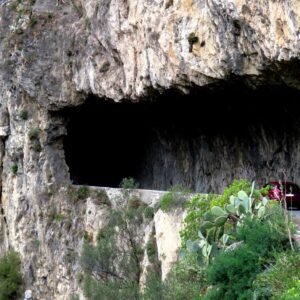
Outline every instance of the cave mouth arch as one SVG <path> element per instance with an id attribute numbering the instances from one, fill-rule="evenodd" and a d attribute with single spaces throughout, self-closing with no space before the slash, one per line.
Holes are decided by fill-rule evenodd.
<path id="1" fill-rule="evenodd" d="M 264 86 L 254 90 L 248 88 L 241 84 L 232 84 L 225 87 L 193 89 L 190 94 L 184 95 L 172 89 L 162 94 L 137 103 L 129 102 L 113 102 L 89 96 L 82 105 L 64 110 L 63 115 L 66 120 L 67 134 L 64 139 L 65 160 L 68 166 L 71 180 L 75 184 L 95 186 L 118 187 L 124 177 L 133 177 L 143 189 L 165 190 L 176 184 L 184 185 L 198 192 L 219 192 L 234 179 L 246 178 L 262 184 L 281 177 L 284 169 L 288 180 L 300 183 L 300 92 L 284 86 Z M 282 99 L 279 104 L 277 99 Z"/>

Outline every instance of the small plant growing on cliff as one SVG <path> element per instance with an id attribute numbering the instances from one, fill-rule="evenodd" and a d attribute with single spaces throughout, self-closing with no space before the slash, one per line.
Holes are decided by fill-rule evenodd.
<path id="1" fill-rule="evenodd" d="M 30 140 L 33 141 L 39 139 L 39 136 L 40 132 L 39 128 L 35 127 L 36 128 L 31 128 L 29 131 L 28 135 Z"/>
<path id="2" fill-rule="evenodd" d="M 28 111 L 24 109 L 20 111 L 19 115 L 21 119 L 25 121 L 26 120 L 28 119 Z"/>
<path id="3" fill-rule="evenodd" d="M 36 152 L 40 152 L 41 150 L 41 146 L 39 138 L 40 132 L 39 128 L 35 127 L 30 129 L 28 135 L 30 140 L 32 144 L 32 149 Z"/>
<path id="4" fill-rule="evenodd" d="M 63 221 L 65 218 L 65 216 L 61 214 L 55 214 L 53 218 L 54 221 L 59 222 Z"/>
<path id="5" fill-rule="evenodd" d="M 154 208 L 153 208 L 149 206 L 147 206 L 144 210 L 144 215 L 146 219 L 153 219 L 154 215 Z"/>
<path id="6" fill-rule="evenodd" d="M 131 177 L 126 177 L 128 178 L 123 178 L 120 184 L 120 188 L 125 189 L 137 189 L 139 188 L 139 184 L 135 181 L 135 179 Z"/>
<path id="7" fill-rule="evenodd" d="M 83 186 L 81 187 L 77 190 L 76 195 L 77 199 L 82 200 L 87 198 L 88 196 L 89 198 L 90 193 L 89 189 L 87 188 L 89 187 Z"/>
<path id="8" fill-rule="evenodd" d="M 148 258 L 150 263 L 153 263 L 155 260 L 157 256 L 156 245 L 155 240 L 152 238 L 146 245 L 146 250 Z"/>
<path id="9" fill-rule="evenodd" d="M 188 41 L 190 46 L 189 51 L 192 52 L 194 44 L 198 43 L 199 42 L 199 38 L 196 36 L 194 32 L 192 33 L 190 33 L 188 37 Z"/>
<path id="10" fill-rule="evenodd" d="M 171 208 L 182 206 L 188 196 L 191 192 L 191 190 L 187 188 L 180 185 L 176 185 L 169 189 L 169 191 L 162 196 L 159 203 L 159 206 L 162 211 L 167 212 L 171 210 Z"/>
<path id="11" fill-rule="evenodd" d="M 96 202 L 99 205 L 104 204 L 110 206 L 111 206 L 111 203 L 109 197 L 106 192 L 105 190 L 100 190 L 96 192 L 96 199 L 97 197 Z"/>
<path id="12" fill-rule="evenodd" d="M 29 20 L 29 24 L 32 29 L 35 25 L 36 25 L 38 21 L 36 17 L 33 15 L 32 14 Z"/>
<path id="13" fill-rule="evenodd" d="M 17 175 L 18 170 L 18 166 L 15 162 L 15 164 L 13 164 L 12 168 L 11 166 L 12 172 L 15 176 L 16 175 Z"/>
<path id="14" fill-rule="evenodd" d="M 13 300 L 18 299 L 21 295 L 22 278 L 21 269 L 21 262 L 18 254 L 14 251 L 10 251 L 1 258 L 0 259 L 0 300 Z"/>
<path id="15" fill-rule="evenodd" d="M 68 49 L 66 53 L 67 55 L 67 64 L 71 67 L 73 64 L 73 51 L 70 49 Z"/>
<path id="16" fill-rule="evenodd" d="M 84 272 L 83 287 L 84 294 L 87 299 L 93 300 L 100 299 L 104 300 L 117 299 L 141 299 L 139 290 L 140 278 L 142 273 L 141 266 L 144 251 L 141 246 L 143 241 L 143 233 L 139 229 L 139 217 L 140 211 L 133 208 L 128 208 L 117 211 L 111 211 L 107 225 L 99 231 L 97 238 L 97 245 L 94 245 L 88 241 L 85 241 L 80 261 L 82 268 Z M 121 241 L 121 246 L 117 241 Z"/>

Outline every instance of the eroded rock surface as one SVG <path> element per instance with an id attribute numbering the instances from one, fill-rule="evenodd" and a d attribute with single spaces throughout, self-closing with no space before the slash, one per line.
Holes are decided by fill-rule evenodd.
<path id="1" fill-rule="evenodd" d="M 56 1 L 50 0 L 24 1 L 9 1 L 0 2 L 0 173 L 1 177 L 0 186 L 0 250 L 14 248 L 21 253 L 27 289 L 32 290 L 36 299 L 68 299 L 69 295 L 78 290 L 75 275 L 79 268 L 75 258 L 82 242 L 82 232 L 88 229 L 89 222 L 85 215 L 90 202 L 82 201 L 74 204 L 68 192 L 70 178 L 65 160 L 62 141 L 66 131 L 65 119 L 51 113 L 64 107 L 79 105 L 91 94 L 100 98 L 109 98 L 115 101 L 149 99 L 155 94 L 171 88 L 186 92 L 195 87 L 223 85 L 236 79 L 251 87 L 280 84 L 299 89 L 300 13 L 300 4 L 298 0 L 275 1 L 234 0 L 157 0 L 153 1 L 85 0 Z M 277 153 L 276 143 L 265 138 L 266 153 Z M 298 150 L 299 138 L 293 140 L 293 149 Z M 94 211 L 95 218 L 102 218 L 104 212 Z M 282 147 L 279 157 L 284 156 L 287 151 Z M 94 226 L 100 226 L 101 220 L 95 220 Z M 293 158 L 285 158 L 293 163 Z M 263 130 L 260 139 L 264 139 Z"/>

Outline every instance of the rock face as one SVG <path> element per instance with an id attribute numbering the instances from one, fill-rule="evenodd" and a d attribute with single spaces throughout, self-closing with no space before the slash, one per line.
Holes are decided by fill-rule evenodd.
<path id="1" fill-rule="evenodd" d="M 300 4 L 298 0 L 273 1 L 235 0 L 157 0 L 153 1 L 85 0 L 58 1 L 53 0 L 19 1 L 0 0 L 0 177 L 0 252 L 13 247 L 21 253 L 27 289 L 31 289 L 36 299 L 68 299 L 69 295 L 78 290 L 75 274 L 78 269 L 75 258 L 82 241 L 82 232 L 88 228 L 86 212 L 90 202 L 82 201 L 75 204 L 69 194 L 70 177 L 63 147 L 63 139 L 66 133 L 66 121 L 59 113 L 63 108 L 81 105 L 90 95 L 99 98 L 108 98 L 116 102 L 151 100 L 153 96 L 170 89 L 185 92 L 201 87 L 197 92 L 199 102 L 228 101 L 224 99 L 200 98 L 204 89 L 227 88 L 229 83 L 242 84 L 250 88 L 279 85 L 299 90 L 300 24 Z M 287 175 L 293 179 L 299 175 L 298 160 L 299 139 L 297 119 L 294 115 L 291 130 L 285 125 L 274 131 L 270 125 L 267 131 L 259 123 L 246 133 L 252 139 L 238 139 L 234 141 L 218 134 L 212 145 L 210 133 L 205 133 L 203 139 L 190 153 L 197 168 L 190 168 L 188 162 L 182 166 L 207 179 L 199 184 L 199 189 L 209 185 L 220 169 L 241 169 L 230 175 L 241 174 L 252 177 L 255 172 L 273 163 L 266 172 L 262 171 L 261 176 L 271 176 L 272 172 L 277 172 L 277 165 L 283 158 L 285 163 L 278 168 L 288 169 Z M 228 176 L 226 172 L 211 185 L 211 189 L 225 186 L 219 179 Z M 208 145 L 224 149 L 225 154 L 215 156 Z M 97 227 L 105 213 L 100 210 L 94 211 Z M 281 105 L 274 117 L 274 123 L 281 123 Z M 291 103 L 284 107 L 297 116 L 297 108 Z M 169 262 L 173 261 L 175 250 L 166 249 Z M 245 109 L 242 97 L 239 101 L 240 113 Z M 251 116 L 244 119 L 237 113 L 237 119 L 247 123 Z M 200 155 L 194 155 L 193 150 L 201 147 Z M 165 140 L 161 139 L 164 149 L 168 149 Z M 293 99 L 297 99 L 298 91 L 293 91 Z M 165 222 L 173 222 L 170 215 Z M 256 160 L 262 156 L 260 165 Z M 284 93 L 282 103 L 287 100 Z M 188 144 L 180 144 L 184 149 Z M 256 102 L 259 111 L 261 104 Z M 178 144 L 173 143 L 179 152 Z M 185 150 L 179 154 L 184 157 Z M 159 152 L 156 156 L 166 154 Z M 156 216 L 157 220 L 164 217 Z M 171 163 L 167 168 L 173 168 Z"/>

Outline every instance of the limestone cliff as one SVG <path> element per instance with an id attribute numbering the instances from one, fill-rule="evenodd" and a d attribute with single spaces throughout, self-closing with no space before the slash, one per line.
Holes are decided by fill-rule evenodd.
<path id="1" fill-rule="evenodd" d="M 67 130 L 66 120 L 60 113 L 64 108 L 81 105 L 89 96 L 120 102 L 127 100 L 137 102 L 150 99 L 168 89 L 187 93 L 201 87 L 208 90 L 236 82 L 250 89 L 266 86 L 283 86 L 292 90 L 295 100 L 298 96 L 299 83 L 300 31 L 300 2 L 296 0 L 148 0 L 142 1 L 126 0 L 29 0 L 19 1 L 1 0 L 0 5 L 0 223 L 0 252 L 13 248 L 21 253 L 27 288 L 33 289 L 35 299 L 68 299 L 69 295 L 78 290 L 75 275 L 79 267 L 74 258 L 79 251 L 82 241 L 82 232 L 89 231 L 92 221 L 94 235 L 106 216 L 102 207 L 94 208 L 92 198 L 74 203 L 73 199 L 69 192 L 71 181 L 63 147 L 63 140 Z M 190 144 L 172 143 L 181 154 L 180 167 L 169 165 L 169 170 L 187 170 L 190 176 L 202 178 L 197 186 L 200 190 L 216 178 L 211 188 L 223 187 L 227 180 L 236 174 L 254 176 L 256 170 L 266 167 L 267 171 L 259 175 L 270 176 L 279 168 L 289 168 L 289 176 L 295 180 L 299 174 L 298 162 L 299 144 L 298 120 L 295 116 L 291 141 L 285 131 L 279 141 L 267 134 L 263 126 L 254 126 L 249 132 L 253 139 L 244 144 L 242 140 L 235 141 L 223 136 L 210 145 L 200 134 L 199 143 L 188 153 L 195 159 L 192 163 L 201 167 L 192 169 L 184 158 L 184 152 Z M 159 234 L 157 241 L 158 247 L 166 259 L 162 264 L 164 276 L 174 260 L 179 241 L 178 232 L 183 214 L 170 213 L 167 217 L 159 211 L 153 220 Z M 165 150 L 152 155 L 166 157 L 165 161 L 173 161 L 173 151 Z M 219 147 L 225 150 L 216 157 L 212 149 Z M 171 142 L 162 138 L 161 142 L 167 150 Z M 150 205 L 158 196 L 154 192 L 153 199 L 144 200 Z M 216 177 L 219 169 L 228 170 Z M 193 151 L 203 145 L 198 155 Z M 170 232 L 172 223 L 176 224 L 174 232 Z M 282 159 L 286 163 L 277 166 Z M 224 162 L 213 164 L 223 158 Z M 294 111 L 294 107 L 289 107 L 289 112 Z M 257 141 L 254 152 L 252 146 Z M 250 165 L 249 172 L 244 169 Z"/>

